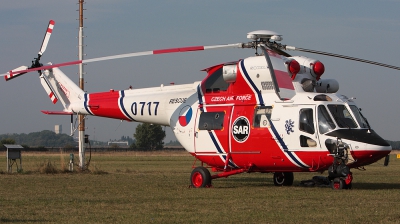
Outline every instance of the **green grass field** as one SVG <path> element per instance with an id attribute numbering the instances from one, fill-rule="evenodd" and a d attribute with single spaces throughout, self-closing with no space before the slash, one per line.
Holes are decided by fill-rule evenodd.
<path id="1" fill-rule="evenodd" d="M 189 188 L 189 179 L 194 158 L 185 152 L 138 153 L 133 152 L 93 154 L 90 166 L 91 172 L 84 172 L 45 174 L 38 172 L 44 164 L 51 164 L 60 170 L 67 166 L 69 154 L 48 154 L 22 153 L 23 173 L 6 174 L 6 161 L 5 152 L 0 152 L 0 223 L 400 223 L 400 161 L 395 155 L 391 155 L 390 165 L 386 168 L 381 161 L 367 167 L 367 171 L 352 170 L 354 177 L 352 190 L 333 190 L 329 188 L 299 186 L 300 181 L 310 179 L 319 173 L 295 173 L 295 184 L 290 187 L 274 187 L 271 174 L 254 173 L 238 175 L 214 180 L 212 188 L 202 189 Z"/>

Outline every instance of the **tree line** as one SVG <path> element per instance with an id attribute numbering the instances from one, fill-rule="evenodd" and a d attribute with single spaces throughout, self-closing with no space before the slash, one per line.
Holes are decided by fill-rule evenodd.
<path id="1" fill-rule="evenodd" d="M 20 134 L 4 134 L 0 135 L 0 140 L 2 144 L 18 144 L 24 146 L 25 148 L 36 147 L 75 147 L 77 144 L 72 137 L 66 134 L 56 134 L 54 131 L 44 130 L 39 132 L 34 132 L 27 134 L 24 133 Z"/>
<path id="2" fill-rule="evenodd" d="M 72 137 L 66 134 L 56 134 L 55 132 L 47 130 L 38 132 L 34 132 L 27 134 L 23 133 L 21 134 L 4 134 L 0 135 L 0 148 L 4 144 L 18 144 L 24 146 L 24 148 L 58 147 L 70 148 L 74 147 L 75 148 L 78 144 Z M 122 136 L 119 141 L 127 141 L 129 145 L 132 150 L 158 150 L 163 148 L 164 144 L 165 132 L 160 125 L 146 124 L 139 124 L 136 129 L 135 133 L 133 135 L 134 139 L 128 136 Z M 97 143 L 91 145 L 102 145 Z M 104 145 L 108 145 L 105 142 Z"/>

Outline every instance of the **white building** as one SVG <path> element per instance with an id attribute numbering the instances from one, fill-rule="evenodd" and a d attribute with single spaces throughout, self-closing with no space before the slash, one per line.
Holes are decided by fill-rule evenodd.
<path id="1" fill-rule="evenodd" d="M 62 125 L 55 125 L 55 133 L 58 134 L 62 134 Z"/>

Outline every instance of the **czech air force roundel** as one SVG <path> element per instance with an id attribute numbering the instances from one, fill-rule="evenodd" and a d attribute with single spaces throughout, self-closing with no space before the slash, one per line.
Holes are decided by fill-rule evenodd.
<path id="1" fill-rule="evenodd" d="M 234 121 L 234 123 L 232 127 L 232 133 L 234 138 L 237 142 L 241 143 L 246 141 L 250 133 L 250 127 L 249 122 L 247 118 L 243 116 L 239 117 Z"/>
<path id="2" fill-rule="evenodd" d="M 179 124 L 183 127 L 185 127 L 190 121 L 192 117 L 192 109 L 189 105 L 185 105 L 180 111 L 179 116 Z"/>

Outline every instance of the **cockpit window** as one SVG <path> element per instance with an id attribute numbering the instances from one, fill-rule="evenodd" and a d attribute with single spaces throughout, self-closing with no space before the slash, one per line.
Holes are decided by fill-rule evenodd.
<path id="1" fill-rule="evenodd" d="M 361 128 L 369 128 L 368 125 L 367 121 L 366 120 L 361 113 L 359 109 L 360 108 L 356 108 L 358 107 L 354 105 L 350 105 L 350 107 L 354 115 L 355 116 L 358 123 Z"/>
<path id="2" fill-rule="evenodd" d="M 347 109 L 345 105 L 337 105 L 331 104 L 327 106 L 329 110 L 335 120 L 337 124 L 340 128 L 357 128 L 357 125 L 350 113 Z"/>
<path id="3" fill-rule="evenodd" d="M 318 122 L 319 132 L 322 134 L 334 130 L 336 127 L 325 106 L 323 105 L 319 105 L 318 108 Z"/>
<path id="4" fill-rule="evenodd" d="M 309 108 L 305 108 L 300 110 L 299 119 L 299 128 L 300 130 L 308 133 L 313 134 L 315 133 L 314 127 L 313 114 L 313 109 Z"/>
<path id="5" fill-rule="evenodd" d="M 207 93 L 214 92 L 225 91 L 228 89 L 229 85 L 223 78 L 223 74 L 222 73 L 223 69 L 221 68 L 219 69 L 209 76 L 205 82 L 205 86 L 206 90 Z"/>

